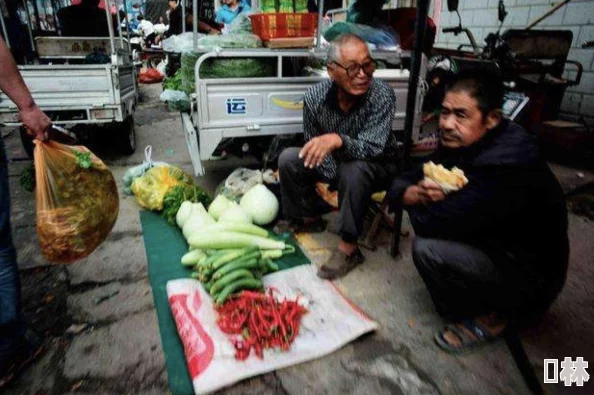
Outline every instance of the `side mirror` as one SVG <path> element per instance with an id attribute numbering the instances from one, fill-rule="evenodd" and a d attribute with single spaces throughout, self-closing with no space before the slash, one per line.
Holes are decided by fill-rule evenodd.
<path id="1" fill-rule="evenodd" d="M 448 10 L 449 12 L 453 12 L 458 10 L 458 0 L 447 0 Z"/>
<path id="2" fill-rule="evenodd" d="M 500 23 L 503 23 L 508 13 L 506 10 L 505 5 L 503 0 L 500 0 L 498 6 L 498 19 Z"/>

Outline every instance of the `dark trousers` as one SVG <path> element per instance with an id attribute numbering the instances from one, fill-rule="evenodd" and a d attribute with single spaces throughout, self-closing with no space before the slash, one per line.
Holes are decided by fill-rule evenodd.
<path id="1" fill-rule="evenodd" d="M 463 243 L 445 240 L 416 237 L 413 243 L 413 261 L 427 287 L 439 314 L 450 320 L 458 320 L 495 312 L 516 319 L 531 318 L 545 311 L 556 297 L 559 289 L 546 286 L 546 282 L 539 280 L 534 276 L 515 275 L 511 278 L 501 273 L 488 255 L 478 248 Z"/>
<path id="2" fill-rule="evenodd" d="M 21 315 L 20 306 L 20 285 L 16 257 L 16 252 L 12 240 L 10 222 L 10 201 L 7 160 L 3 141 L 0 135 L 0 365 L 4 364 L 14 351 L 18 342 L 24 334 L 24 326 Z"/>
<path id="3" fill-rule="evenodd" d="M 299 154 L 301 148 L 292 147 L 284 150 L 279 158 L 279 167 L 283 213 L 286 219 L 293 219 L 316 216 L 322 214 L 324 205 L 320 203 L 322 199 L 315 193 L 315 183 L 319 181 L 329 182 L 337 187 L 340 213 L 339 218 L 339 233 L 344 241 L 350 243 L 355 243 L 363 230 L 365 215 L 371 202 L 371 194 L 385 188 L 396 172 L 397 166 L 393 164 L 389 164 L 357 160 L 339 163 L 336 180 L 327 180 L 315 169 L 306 168 Z"/>

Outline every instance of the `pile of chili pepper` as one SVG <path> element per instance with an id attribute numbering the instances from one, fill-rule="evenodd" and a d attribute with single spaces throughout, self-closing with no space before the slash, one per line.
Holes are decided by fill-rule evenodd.
<path id="1" fill-rule="evenodd" d="M 242 335 L 242 340 L 234 340 L 235 358 L 239 360 L 244 360 L 248 358 L 252 349 L 258 358 L 263 359 L 263 349 L 276 348 L 287 351 L 299 332 L 301 318 L 308 310 L 298 304 L 298 298 L 293 301 L 288 300 L 278 301 L 273 294 L 273 290 L 269 289 L 269 293 L 262 293 L 251 291 L 244 291 L 234 296 L 217 309 L 219 316 L 217 324 L 224 333 L 234 335 Z"/>

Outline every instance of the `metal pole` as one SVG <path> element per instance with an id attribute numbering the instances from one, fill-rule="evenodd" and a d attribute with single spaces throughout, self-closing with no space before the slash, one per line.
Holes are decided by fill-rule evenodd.
<path id="1" fill-rule="evenodd" d="M 105 8 L 108 27 L 109 33 L 111 51 L 112 57 L 116 54 L 115 43 L 113 24 L 113 23 L 110 10 L 111 10 L 111 1 L 109 0 L 105 0 Z"/>
<path id="2" fill-rule="evenodd" d="M 36 19 L 36 29 L 38 32 L 41 31 L 40 23 L 39 10 L 37 2 L 37 0 L 32 0 L 33 6 L 34 15 Z"/>
<path id="3" fill-rule="evenodd" d="M 118 30 L 120 41 L 120 47 L 123 51 L 124 48 L 124 45 L 122 29 L 122 24 L 120 16 L 119 11 L 116 6 L 116 18 L 118 25 Z"/>
<path id="4" fill-rule="evenodd" d="M 35 43 L 33 35 L 33 31 L 31 23 L 31 19 L 27 0 L 23 0 L 23 5 L 26 13 L 27 19 L 27 24 L 29 36 L 31 44 L 31 50 L 36 53 Z"/>
<path id="5" fill-rule="evenodd" d="M 429 0 L 417 0 L 414 45 L 411 62 L 411 72 L 408 86 L 405 125 L 405 137 L 401 164 L 403 169 L 407 168 L 409 164 L 410 149 L 412 144 L 412 137 L 414 125 L 414 121 L 417 99 L 417 93 L 420 74 L 420 70 L 426 33 L 426 23 L 428 14 Z M 391 250 L 391 254 L 394 258 L 399 252 L 399 246 L 400 232 L 402 224 L 402 207 L 400 207 L 395 214 L 394 226 Z"/>
<path id="6" fill-rule="evenodd" d="M 131 37 L 130 38 L 129 22 L 128 17 L 129 19 L 127 5 L 127 0 L 124 0 L 123 3 L 125 15 L 125 22 L 127 37 L 129 41 Z"/>
<path id="7" fill-rule="evenodd" d="M 526 30 L 530 29 L 555 12 L 560 8 L 570 2 L 572 0 L 565 0 L 552 8 L 542 16 L 537 19 L 531 23 L 527 28 L 526 26 Z"/>
<path id="8" fill-rule="evenodd" d="M 199 0 L 193 0 L 193 19 L 192 23 L 193 35 L 193 47 L 195 51 L 197 48 L 197 39 L 198 19 L 198 12 L 197 1 Z"/>
<path id="9" fill-rule="evenodd" d="M 54 29 L 59 36 L 60 34 L 58 27 L 59 23 L 58 24 L 57 10 L 56 1 L 52 0 L 51 3 L 52 12 L 54 19 Z"/>
<path id="10" fill-rule="evenodd" d="M 322 27 L 324 4 L 324 0 L 318 0 L 318 20 L 317 29 L 316 44 L 316 48 L 321 48 Z"/>
<path id="11" fill-rule="evenodd" d="M 6 45 L 9 49 L 11 48 L 9 39 L 6 28 L 5 24 L 4 17 L 3 13 L 0 10 L 0 22 L 2 29 L 3 34 L 5 43 Z"/>
<path id="12" fill-rule="evenodd" d="M 182 8 L 182 33 L 185 33 L 186 31 L 186 0 L 181 0 Z M 169 22 L 171 22 L 170 20 Z"/>

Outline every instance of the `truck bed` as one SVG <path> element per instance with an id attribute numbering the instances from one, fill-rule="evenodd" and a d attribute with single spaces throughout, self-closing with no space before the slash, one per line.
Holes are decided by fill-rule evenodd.
<path id="1" fill-rule="evenodd" d="M 64 123 L 74 123 L 83 121 L 96 122 L 122 121 L 126 111 L 122 108 L 130 97 L 135 95 L 133 66 L 116 66 L 109 63 L 99 65 L 52 65 L 20 66 L 19 68 L 25 82 L 38 106 L 47 113 L 55 121 L 60 121 Z M 5 95 L 0 94 L 0 123 L 11 124 L 18 122 L 16 105 Z"/>

